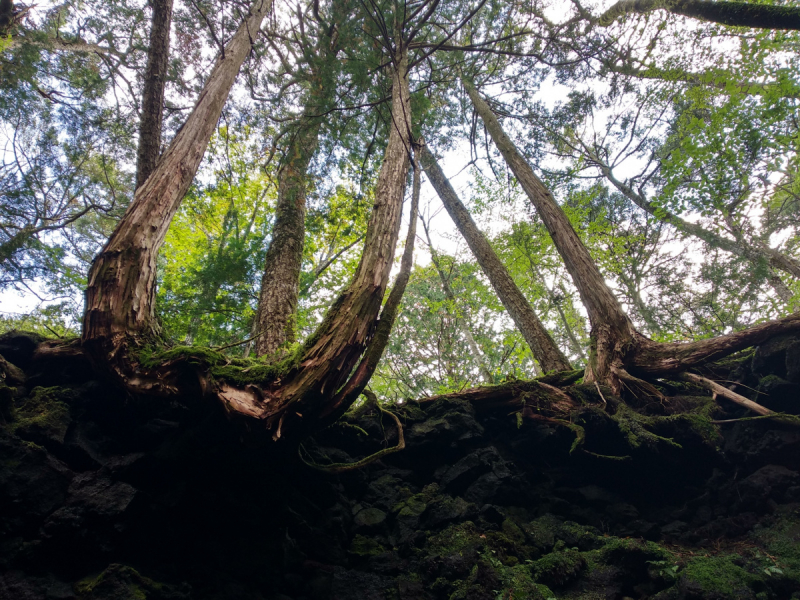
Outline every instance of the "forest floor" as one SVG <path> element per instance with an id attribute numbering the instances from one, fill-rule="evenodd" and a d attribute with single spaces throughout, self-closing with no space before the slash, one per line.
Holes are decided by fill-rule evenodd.
<path id="1" fill-rule="evenodd" d="M 646 599 L 800 599 L 800 430 L 792 419 L 750 419 L 743 408 L 677 383 L 663 383 L 670 402 L 645 402 L 631 409 L 604 394 L 605 411 L 597 407 L 598 391 L 577 382 L 560 389 L 585 404 L 561 420 L 525 414 L 526 392 L 519 392 L 519 405 L 485 410 L 463 394 L 389 407 L 402 421 L 406 448 L 364 468 L 334 475 L 307 467 L 292 447 L 243 444 L 241 426 L 229 423 L 218 405 L 196 399 L 133 398 L 101 380 L 81 356 L 36 355 L 39 337 L 12 332 L 0 337 L 4 383 L 0 381 L 0 599 L 98 599 L 377 600 Z M 706 377 L 737 383 L 736 391 L 775 410 L 800 414 L 800 338 L 783 337 L 703 371 Z M 398 442 L 394 420 L 372 407 L 355 411 L 302 445 L 304 460 L 318 464 L 351 462 Z"/>

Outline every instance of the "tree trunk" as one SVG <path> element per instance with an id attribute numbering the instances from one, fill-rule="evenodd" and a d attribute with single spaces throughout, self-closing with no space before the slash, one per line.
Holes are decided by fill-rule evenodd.
<path id="1" fill-rule="evenodd" d="M 460 319 L 456 316 L 456 321 L 469 346 L 473 359 L 477 364 L 481 373 L 485 383 L 489 384 L 493 384 L 493 378 L 490 371 L 487 367 L 485 357 L 474 338 L 466 319 Z M 424 220 L 422 222 L 428 244 L 431 254 L 432 261 L 439 276 L 446 297 L 454 308 L 456 305 L 456 297 L 442 268 L 436 251 L 432 244 L 427 225 Z"/>
<path id="2" fill-rule="evenodd" d="M 631 375 L 628 370 L 640 375 L 657 376 L 677 373 L 697 365 L 721 358 L 739 350 L 758 344 L 775 335 L 800 330 L 800 313 L 739 332 L 711 339 L 688 343 L 656 343 L 638 333 L 605 283 L 599 271 L 562 210 L 505 133 L 491 109 L 470 83 L 465 82 L 465 86 L 490 135 L 541 217 L 566 265 L 582 298 L 592 324 L 593 352 L 586 370 L 585 381 L 597 381 L 608 384 L 618 396 L 625 386 L 638 386 L 649 394 L 660 394 L 655 388 Z"/>
<path id="3" fill-rule="evenodd" d="M 283 346 L 295 341 L 295 315 L 299 292 L 299 279 L 303 254 L 305 230 L 307 173 L 310 162 L 317 145 L 321 122 L 316 120 L 311 123 L 302 123 L 289 145 L 286 158 L 279 171 L 278 199 L 272 237 L 266 257 L 256 317 L 255 346 L 257 356 L 272 355 Z"/>
<path id="4" fill-rule="evenodd" d="M 313 430 L 330 421 L 334 399 L 348 379 L 373 337 L 393 261 L 402 212 L 403 196 L 410 163 L 411 142 L 410 101 L 408 82 L 408 60 L 404 49 L 399 49 L 395 55 L 392 91 L 392 117 L 388 142 L 375 190 L 375 201 L 368 226 L 363 253 L 351 283 L 335 302 L 316 331 L 300 350 L 295 365 L 266 392 L 266 403 L 255 393 L 250 392 L 248 399 L 240 391 L 230 397 L 226 404 L 230 410 L 262 418 L 276 441 L 289 427 L 297 436 L 300 432 Z"/>
<path id="5" fill-rule="evenodd" d="M 172 20 L 173 0 L 152 0 L 152 12 L 148 58 L 144 81 L 141 109 L 137 162 L 136 189 L 140 187 L 154 170 L 160 154 L 165 88 L 169 58 L 170 30 Z"/>
<path id="6" fill-rule="evenodd" d="M 567 359 L 554 342 L 490 245 L 488 241 L 476 225 L 442 171 L 435 158 L 423 145 L 420 153 L 422 165 L 430 181 L 451 217 L 470 247 L 476 259 L 491 283 L 501 301 L 528 343 L 536 359 L 541 365 L 544 371 L 567 370 L 571 368 Z"/>
<path id="7" fill-rule="evenodd" d="M 540 216 L 568 270 L 587 310 L 591 324 L 594 347 L 587 368 L 587 377 L 589 381 L 595 380 L 604 381 L 611 379 L 611 365 L 619 361 L 635 343 L 640 336 L 607 285 L 602 275 L 563 211 L 502 129 L 492 110 L 470 83 L 465 81 L 464 85 L 478 113 L 482 119 L 490 135 Z"/>
<path id="8" fill-rule="evenodd" d="M 373 337 L 353 375 L 320 416 L 329 419 L 337 419 L 346 411 L 364 390 L 382 357 L 389 340 L 390 334 L 399 311 L 402 298 L 409 280 L 413 263 L 413 256 L 421 183 L 421 176 L 418 164 L 414 164 L 412 196 L 408 231 L 401 263 L 401 267 L 391 291 L 382 311 Z"/>
<path id="9" fill-rule="evenodd" d="M 192 112 L 160 160 L 154 172 L 136 192 L 133 201 L 103 249 L 95 258 L 89 273 L 82 336 L 83 342 L 92 346 L 99 345 L 112 352 L 127 336 L 141 337 L 157 331 L 154 321 L 154 298 L 156 275 L 156 259 L 170 223 L 194 177 L 241 65 L 248 54 L 264 18 L 271 8 L 272 0 L 255 0 L 248 15 L 226 47 L 224 54 L 218 58 Z"/>
<path id="10" fill-rule="evenodd" d="M 600 26 L 608 26 L 624 15 L 631 13 L 643 14 L 654 10 L 661 9 L 700 20 L 732 26 L 785 30 L 800 30 L 800 8 L 793 6 L 780 6 L 760 4 L 753 2 L 734 2 L 699 0 L 620 0 L 596 20 Z"/>

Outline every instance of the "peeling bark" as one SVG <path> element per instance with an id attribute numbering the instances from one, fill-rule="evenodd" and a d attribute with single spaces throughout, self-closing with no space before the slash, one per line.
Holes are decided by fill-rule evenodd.
<path id="1" fill-rule="evenodd" d="M 112 354 L 123 339 L 131 335 L 138 337 L 158 332 L 153 318 L 156 273 L 156 259 L 170 223 L 194 177 L 241 65 L 249 52 L 263 20 L 271 8 L 272 0 L 255 0 L 247 16 L 215 64 L 192 112 L 162 157 L 153 173 L 137 191 L 130 206 L 103 249 L 95 258 L 89 272 L 82 337 L 84 344 L 104 346 Z"/>
<path id="2" fill-rule="evenodd" d="M 593 352 L 587 367 L 587 380 L 603 382 L 613 378 L 611 372 L 612 365 L 619 362 L 637 342 L 642 337 L 635 329 L 619 303 L 606 284 L 602 275 L 561 208 L 555 201 L 551 193 L 536 175 L 503 130 L 494 113 L 472 84 L 465 81 L 464 85 L 477 111 L 496 145 L 540 216 L 568 270 L 587 310 L 592 328 Z"/>
<path id="3" fill-rule="evenodd" d="M 296 432 L 307 431 L 330 421 L 331 409 L 329 405 L 345 383 L 375 334 L 377 321 L 392 265 L 400 224 L 404 191 L 410 163 L 411 146 L 410 97 L 408 83 L 408 58 L 403 48 L 395 55 L 392 88 L 392 117 L 388 142 L 375 190 L 375 202 L 368 226 L 363 254 L 351 283 L 333 305 L 316 331 L 301 349 L 296 366 L 279 381 L 274 383 L 266 394 L 269 400 L 262 408 L 262 418 L 276 441 L 290 427 Z"/>
<path id="4" fill-rule="evenodd" d="M 542 219 L 578 290 L 589 315 L 593 348 L 585 376 L 586 382 L 597 381 L 609 385 L 616 395 L 621 395 L 625 381 L 642 376 L 655 377 L 679 373 L 692 367 L 721 358 L 739 350 L 761 343 L 772 336 L 800 330 L 800 313 L 756 326 L 746 330 L 710 339 L 687 343 L 656 343 L 637 332 L 606 284 L 599 270 L 550 192 L 538 178 L 501 127 L 490 107 L 470 83 L 464 82 L 466 89 L 494 142 L 501 152 Z M 653 387 L 643 380 L 638 387 Z"/>

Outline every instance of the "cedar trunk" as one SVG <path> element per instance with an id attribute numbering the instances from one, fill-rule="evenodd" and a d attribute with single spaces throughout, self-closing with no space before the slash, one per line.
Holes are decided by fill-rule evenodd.
<path id="1" fill-rule="evenodd" d="M 469 82 L 465 82 L 466 89 L 493 140 L 541 217 L 577 288 L 588 313 L 592 327 L 593 352 L 586 369 L 585 380 L 607 383 L 616 394 L 620 394 L 624 386 L 637 388 L 652 396 L 660 394 L 653 386 L 633 375 L 655 377 L 679 373 L 695 366 L 721 358 L 739 350 L 761 343 L 772 336 L 800 330 L 800 313 L 753 327 L 747 330 L 696 342 L 686 343 L 655 343 L 637 332 L 606 284 L 602 276 L 562 210 L 502 129 L 499 122 L 489 106 Z"/>
<path id="2" fill-rule="evenodd" d="M 393 59 L 392 117 L 388 142 L 375 190 L 375 201 L 369 222 L 361 259 L 351 282 L 335 302 L 316 331 L 299 351 L 291 368 L 265 389 L 237 389 L 223 385 L 217 394 L 231 415 L 237 414 L 262 420 L 275 441 L 290 432 L 293 438 L 322 427 L 349 405 L 340 398 L 342 389 L 352 385 L 351 373 L 368 347 L 376 331 L 377 320 L 388 282 L 399 232 L 404 192 L 409 169 L 411 148 L 410 99 L 408 81 L 408 63 L 405 51 L 401 49 Z M 348 395 L 347 402 L 352 402 L 357 396 Z"/>
<path id="3" fill-rule="evenodd" d="M 307 173 L 310 162 L 317 145 L 321 122 L 317 120 L 310 123 L 302 123 L 290 143 L 286 158 L 279 171 L 278 199 L 272 237 L 266 257 L 256 317 L 255 338 L 256 355 L 260 356 L 274 354 L 281 346 L 295 341 L 295 315 L 299 292 L 299 279 L 303 254 L 305 230 Z"/>
<path id="4" fill-rule="evenodd" d="M 567 359 L 554 342 L 538 318 L 527 300 L 519 289 L 483 234 L 478 228 L 442 171 L 435 158 L 423 144 L 420 154 L 422 166 L 443 204 L 466 241 L 504 306 L 525 338 L 534 356 L 544 371 L 563 371 L 571 368 Z"/>
<path id="5" fill-rule="evenodd" d="M 217 60 L 192 112 L 160 160 L 154 172 L 137 191 L 131 204 L 103 249 L 95 258 L 89 272 L 82 337 L 83 342 L 89 346 L 101 346 L 111 353 L 127 336 L 139 337 L 154 332 L 154 298 L 156 275 L 156 259 L 170 223 L 193 179 L 216 125 L 233 83 L 272 4 L 271 0 L 255 0 L 248 15 L 226 47 L 224 54 Z"/>
<path id="6" fill-rule="evenodd" d="M 464 82 L 467 91 L 488 132 L 540 216 L 568 270 L 587 310 L 592 328 L 593 352 L 587 367 L 587 377 L 589 381 L 595 380 L 606 381 L 611 379 L 612 366 L 622 367 L 621 361 L 641 337 L 606 284 L 602 275 L 563 211 L 555 201 L 551 193 L 536 175 L 503 130 L 490 107 L 470 83 Z"/>
<path id="7" fill-rule="evenodd" d="M 137 160 L 137 189 L 142 185 L 154 170 L 160 154 L 161 139 L 166 78 L 169 60 L 170 30 L 172 20 L 173 0 L 152 0 L 152 11 L 148 60 L 145 73 L 142 99 Z"/>

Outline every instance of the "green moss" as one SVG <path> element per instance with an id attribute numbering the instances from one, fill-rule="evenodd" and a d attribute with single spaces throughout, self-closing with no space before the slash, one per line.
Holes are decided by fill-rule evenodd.
<path id="1" fill-rule="evenodd" d="M 380 543 L 373 539 L 359 534 L 357 534 L 352 541 L 350 547 L 349 552 L 354 555 L 361 557 L 366 557 L 375 556 L 386 552 L 386 550 Z"/>
<path id="2" fill-rule="evenodd" d="M 771 576 L 779 574 L 769 567 L 777 567 L 787 579 L 794 580 L 796 589 L 800 589 L 800 509 L 785 509 L 779 513 L 772 525 L 765 528 L 756 528 L 753 534 L 753 538 L 767 553 L 760 568 Z"/>
<path id="3" fill-rule="evenodd" d="M 722 556 L 698 557 L 690 561 L 680 575 L 682 586 L 697 590 L 704 594 L 713 594 L 726 596 L 733 599 L 749 595 L 749 588 L 759 579 L 734 563 L 734 559 L 740 559 L 739 555 L 725 555 Z"/>
<path id="4" fill-rule="evenodd" d="M 502 589 L 498 591 L 496 598 L 504 600 L 528 599 L 531 600 L 548 600 L 555 597 L 555 594 L 545 585 L 535 582 L 531 576 L 530 568 L 521 565 L 508 568 L 495 569 L 502 584 Z"/>
<path id="5" fill-rule="evenodd" d="M 656 451 L 664 447 L 681 449 L 683 447 L 671 439 L 656 434 L 649 430 L 656 424 L 657 418 L 640 414 L 621 403 L 612 417 L 629 446 L 633 449 L 638 449 L 643 446 Z"/>
<path id="6" fill-rule="evenodd" d="M 70 391 L 57 387 L 36 387 L 31 392 L 29 396 L 23 400 L 19 407 L 15 410 L 12 431 L 18 435 L 25 438 L 33 437 L 37 439 L 43 437 L 58 441 L 63 442 L 71 421 L 69 405 L 62 400 L 71 396 Z"/>
<path id="7" fill-rule="evenodd" d="M 643 564 L 654 561 L 675 561 L 675 555 L 665 548 L 654 542 L 636 538 L 622 538 L 610 537 L 601 549 L 600 552 L 603 559 L 610 563 L 629 562 L 634 562 Z"/>
<path id="8" fill-rule="evenodd" d="M 485 536 L 483 539 L 472 521 L 465 521 L 465 522 L 452 525 L 441 532 L 429 538 L 429 547 L 433 554 L 437 554 L 441 556 L 447 556 L 457 554 L 465 554 L 474 552 L 485 545 Z"/>
<path id="9" fill-rule="evenodd" d="M 206 368 L 211 376 L 238 386 L 271 382 L 288 373 L 292 368 L 296 367 L 300 358 L 299 349 L 273 365 L 260 359 L 240 358 L 228 356 L 221 352 L 211 348 L 195 346 L 176 346 L 165 349 L 157 348 L 153 346 L 145 346 L 136 353 L 137 360 L 146 368 L 152 368 L 170 362 L 177 362 L 184 361 L 190 364 Z"/>
<path id="10" fill-rule="evenodd" d="M 582 553 L 576 550 L 569 549 L 562 552 L 553 552 L 532 563 L 531 568 L 531 572 L 536 580 L 551 586 L 561 587 L 574 580 L 586 566 L 587 562 Z"/>

